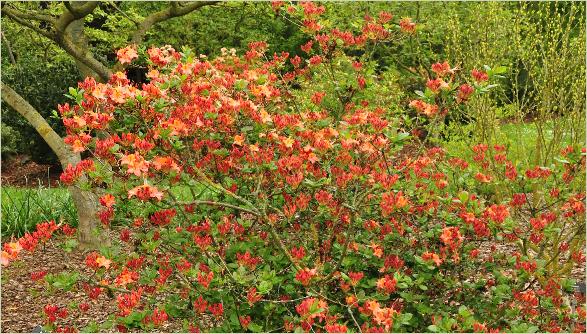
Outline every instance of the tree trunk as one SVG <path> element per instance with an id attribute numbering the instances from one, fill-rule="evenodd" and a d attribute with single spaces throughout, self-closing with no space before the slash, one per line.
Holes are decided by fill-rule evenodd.
<path id="1" fill-rule="evenodd" d="M 79 50 L 84 53 L 81 56 L 89 58 L 94 58 L 93 57 L 88 46 L 88 41 L 84 31 L 84 25 L 85 17 L 73 21 L 68 25 L 64 33 L 65 34 L 64 38 L 68 40 Z M 77 67 L 83 77 L 92 77 L 99 81 L 103 81 L 103 78 L 98 73 L 87 66 L 78 58 L 74 58 Z M 88 3 L 84 1 L 80 1 L 78 2 L 73 2 L 69 5 L 74 9 L 75 9 Z"/>
<path id="2" fill-rule="evenodd" d="M 43 138 L 56 154 L 63 168 L 66 168 L 68 164 L 75 165 L 81 160 L 80 155 L 70 150 L 59 135 L 55 132 L 41 115 L 32 106 L 10 87 L 5 84 L 1 83 L 1 96 L 2 100 L 24 117 L 35 129 Z M 97 214 L 98 212 L 98 201 L 97 197 L 94 193 L 86 191 L 74 186 L 69 186 L 69 190 L 77 210 L 79 220 L 78 231 L 78 237 L 81 247 L 86 248 L 94 248 L 100 245 L 100 225 Z"/>

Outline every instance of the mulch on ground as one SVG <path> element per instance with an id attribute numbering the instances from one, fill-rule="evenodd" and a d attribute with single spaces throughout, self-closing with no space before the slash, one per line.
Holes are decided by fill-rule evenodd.
<path id="1" fill-rule="evenodd" d="M 2 161 L 1 174 L 2 186 L 27 187 L 36 187 L 40 186 L 47 187 L 54 187 L 59 186 L 59 178 L 63 168 L 58 164 L 53 165 L 49 164 L 39 164 L 29 159 L 26 156 L 18 155 Z"/>
<path id="2" fill-rule="evenodd" d="M 19 259 L 11 263 L 8 267 L 2 268 L 0 333 L 31 332 L 40 325 L 44 325 L 45 321 L 43 310 L 46 304 L 52 304 L 62 307 L 67 306 L 73 303 L 80 304 L 85 302 L 90 305 L 89 310 L 84 313 L 69 311 L 67 318 L 57 320 L 56 324 L 72 326 L 80 331 L 92 321 L 102 324 L 107 320 L 109 314 L 114 314 L 118 311 L 116 299 L 110 297 L 104 292 L 95 300 L 90 300 L 81 288 L 74 291 L 64 292 L 60 290 L 55 293 L 48 294 L 41 284 L 47 284 L 42 280 L 35 283 L 31 278 L 31 273 L 45 270 L 49 274 L 57 274 L 65 271 L 70 272 L 81 272 L 83 276 L 88 277 L 91 273 L 85 264 L 85 258 L 88 252 L 83 252 L 76 250 L 68 252 L 58 246 L 60 237 L 59 236 L 34 252 L 22 251 L 19 255 Z M 153 330 L 157 332 L 182 332 L 182 321 L 169 319 L 165 324 Z M 110 331 L 116 331 L 115 327 Z"/>
<path id="3" fill-rule="evenodd" d="M 1 328 L 2 332 L 30 332 L 37 327 L 44 324 L 43 307 L 48 304 L 54 304 L 60 306 L 66 306 L 74 302 L 81 303 L 88 302 L 91 308 L 81 317 L 77 314 L 69 314 L 65 321 L 79 329 L 89 324 L 92 319 L 100 323 L 100 319 L 104 320 L 110 312 L 116 311 L 116 304 L 109 301 L 106 295 L 102 295 L 96 300 L 89 300 L 83 291 L 54 293 L 48 296 L 44 295 L 43 281 L 35 282 L 31 279 L 31 273 L 42 271 L 55 274 L 65 271 L 73 271 L 84 270 L 84 263 L 85 255 L 78 251 L 66 252 L 54 243 L 50 242 L 43 248 L 31 253 L 24 251 L 19 255 L 19 259 L 11 263 L 9 267 L 2 269 L 2 290 L 1 294 L 2 300 L 2 313 Z"/>
<path id="4" fill-rule="evenodd" d="M 65 271 L 71 272 L 75 271 L 82 272 L 85 276 L 90 273 L 85 264 L 86 252 L 75 250 L 67 252 L 58 246 L 61 237 L 57 237 L 41 248 L 32 253 L 24 251 L 20 253 L 18 260 L 13 262 L 6 268 L 2 268 L 0 332 L 31 332 L 45 321 L 43 313 L 44 305 L 51 304 L 64 306 L 86 302 L 90 304 L 89 310 L 80 316 L 80 312 L 71 312 L 65 320 L 58 320 L 57 324 L 73 325 L 76 329 L 81 330 L 93 320 L 100 324 L 105 322 L 109 314 L 118 312 L 116 300 L 103 292 L 97 300 L 90 300 L 80 288 L 77 292 L 59 292 L 47 295 L 42 286 L 45 281 L 35 282 L 31 279 L 31 273 L 45 270 L 49 273 L 56 274 Z M 160 327 L 153 330 L 159 332 L 182 332 L 182 324 L 180 319 L 171 319 Z M 577 280 L 583 282 L 585 277 L 585 262 L 580 266 L 575 266 L 571 276 Z M 492 252 L 490 243 L 480 244 L 480 252 L 482 256 L 487 256 Z M 500 252 L 507 252 L 515 251 L 514 245 L 496 245 Z"/>

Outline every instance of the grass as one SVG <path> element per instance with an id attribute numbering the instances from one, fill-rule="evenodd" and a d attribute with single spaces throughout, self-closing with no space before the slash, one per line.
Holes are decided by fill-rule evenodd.
<path id="1" fill-rule="evenodd" d="M 1 199 L 1 211 L 0 215 L 1 227 L 1 234 L 3 238 L 12 236 L 19 237 L 34 229 L 38 223 L 50 220 L 54 220 L 57 222 L 65 222 L 73 226 L 77 226 L 77 211 L 70 195 L 67 189 L 63 187 L 49 188 L 41 187 L 33 188 L 3 187 L 0 189 Z M 177 198 L 181 200 L 189 200 L 193 199 L 191 190 L 186 186 L 176 186 L 171 189 L 172 194 Z M 210 197 L 211 193 L 202 187 L 196 187 L 195 194 L 201 197 Z"/>
<path id="2" fill-rule="evenodd" d="M 70 195 L 66 188 L 43 188 L 45 187 L 30 188 L 2 187 L 0 191 L 1 197 L 1 233 L 2 237 L 13 236 L 21 236 L 26 232 L 30 231 L 39 223 L 44 221 L 53 220 L 57 222 L 63 221 L 74 226 L 77 226 L 77 212 Z"/>
<path id="3" fill-rule="evenodd" d="M 505 145 L 508 149 L 508 155 L 513 161 L 522 163 L 528 166 L 532 165 L 532 160 L 535 156 L 538 133 L 535 123 L 508 123 L 500 126 L 496 134 L 496 138 L 495 142 Z M 477 144 L 471 142 L 472 138 L 467 138 L 457 137 L 443 143 L 443 145 L 451 155 L 458 156 L 470 159 L 474 155 L 472 151 L 472 145 Z M 546 124 L 545 139 L 551 141 L 552 135 L 551 124 Z M 570 135 L 565 134 L 562 139 L 562 147 L 571 144 L 571 140 Z M 556 150 L 555 154 L 559 154 Z"/>

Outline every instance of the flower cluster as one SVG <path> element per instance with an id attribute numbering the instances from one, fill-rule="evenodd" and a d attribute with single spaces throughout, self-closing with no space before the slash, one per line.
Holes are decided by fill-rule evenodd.
<path id="1" fill-rule="evenodd" d="M 506 147 L 483 145 L 472 147 L 473 158 L 449 156 L 442 148 L 421 146 L 410 138 L 410 128 L 395 111 L 402 106 L 391 103 L 387 81 L 371 75 L 372 64 L 354 51 L 406 34 L 418 33 L 411 19 L 395 20 L 389 12 L 366 18 L 357 30 L 339 31 L 320 18 L 326 8 L 311 1 L 288 5 L 278 2 L 272 4 L 277 13 L 300 21 L 309 37 L 297 56 L 286 52 L 269 54 L 266 42 L 252 42 L 242 56 L 230 51 L 212 59 L 168 47 L 148 49 L 149 83 L 132 84 L 124 73 L 116 73 L 107 84 L 85 79 L 75 93 L 83 97 L 77 105 L 60 107 L 72 146 L 89 151 L 101 168 L 73 167 L 64 172 L 68 180 L 103 186 L 108 194 L 100 198 L 102 221 L 121 233 L 111 246 L 85 257 L 90 274 L 81 289 L 92 300 L 108 290 L 117 306 L 111 318 L 118 330 L 148 330 L 174 319 L 186 319 L 186 328 L 216 331 L 327 331 L 331 332 L 450 331 L 518 331 L 527 328 L 581 330 L 580 310 L 559 302 L 572 270 L 583 260 L 584 233 L 577 233 L 585 223 L 584 154 L 577 148 L 565 149 L 566 159 L 550 167 L 526 167 L 508 158 Z M 409 105 L 434 120 L 473 99 L 486 88 L 492 71 L 473 70 L 471 84 L 460 83 L 457 70 L 444 61 L 430 66 L 435 77 L 426 79 L 426 91 Z M 16 256 L 27 240 L 4 246 L 3 259 Z M 136 58 L 132 47 L 119 51 L 119 61 L 126 63 Z M 208 323 L 198 322 L 204 312 L 215 319 Z M 32 240 L 47 240 L 46 227 Z M 405 147 L 417 147 L 411 155 L 401 153 Z"/>

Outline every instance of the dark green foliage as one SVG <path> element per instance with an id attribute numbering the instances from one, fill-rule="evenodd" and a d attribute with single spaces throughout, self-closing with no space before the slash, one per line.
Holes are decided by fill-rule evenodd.
<path id="1" fill-rule="evenodd" d="M 49 123 L 59 134 L 64 135 L 64 130 L 61 120 L 51 117 L 52 111 L 57 109 L 57 105 L 66 102 L 64 94 L 69 87 L 76 86 L 80 78 L 75 64 L 67 59 L 49 61 L 25 56 L 19 57 L 17 65 L 2 66 L 2 81 L 10 86 L 27 100 Z M 32 126 L 19 114 L 3 102 L 2 106 L 3 138 L 3 144 L 8 143 L 11 152 L 5 152 L 4 147 L 1 153 L 21 153 L 29 155 L 38 162 L 56 162 L 56 158 L 50 148 Z M 4 125 L 8 126 L 13 132 L 5 131 Z"/>

